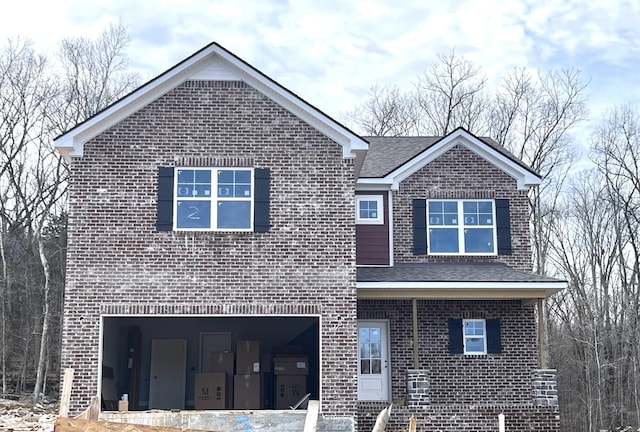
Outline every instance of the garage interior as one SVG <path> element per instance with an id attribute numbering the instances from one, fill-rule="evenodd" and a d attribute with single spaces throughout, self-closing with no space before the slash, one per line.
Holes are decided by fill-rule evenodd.
<path id="1" fill-rule="evenodd" d="M 320 316 L 103 316 L 100 389 L 103 411 L 180 410 L 235 410 L 240 409 L 263 410 L 289 409 L 309 394 L 309 399 L 320 400 Z"/>

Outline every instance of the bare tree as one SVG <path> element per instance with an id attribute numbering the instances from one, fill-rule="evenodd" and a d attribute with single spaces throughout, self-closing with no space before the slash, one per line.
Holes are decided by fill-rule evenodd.
<path id="1" fill-rule="evenodd" d="M 471 131 L 483 130 L 484 114 L 487 108 L 487 100 L 485 93 L 487 80 L 480 68 L 464 58 L 456 56 L 453 50 L 448 54 L 440 54 L 429 70 L 419 77 L 416 86 L 415 100 L 420 109 L 421 118 L 420 133 L 429 135 L 444 136 L 459 126 Z"/>
<path id="2" fill-rule="evenodd" d="M 543 184 L 532 191 L 530 195 L 534 257 L 534 269 L 541 274 L 549 272 L 546 261 L 550 245 L 549 219 L 555 210 L 559 196 L 567 176 L 577 159 L 570 133 L 572 129 L 588 117 L 584 93 L 586 86 L 577 70 L 552 71 L 532 73 L 524 69 L 514 69 L 507 75 L 497 93 L 489 115 L 489 134 L 544 178 Z"/>
<path id="3" fill-rule="evenodd" d="M 127 71 L 127 59 L 124 50 L 129 41 L 127 30 L 122 24 L 111 25 L 94 40 L 83 38 L 64 39 L 61 44 L 60 57 L 63 67 L 63 79 L 57 95 L 55 109 L 46 112 L 51 132 L 59 133 L 92 116 L 137 87 L 139 80 L 138 75 Z M 47 345 L 51 317 L 50 296 L 51 269 L 49 264 L 45 241 L 42 234 L 49 219 L 49 212 L 56 204 L 66 186 L 66 167 L 60 155 L 52 146 L 50 139 L 47 144 L 40 147 L 37 170 L 33 175 L 38 181 L 37 190 L 43 212 L 36 222 L 38 252 L 44 273 L 44 293 L 45 303 L 38 364 L 33 396 L 34 401 L 40 397 L 46 377 L 45 370 L 47 363 Z"/>
<path id="4" fill-rule="evenodd" d="M 62 68 L 59 79 L 61 86 L 57 106 L 49 113 L 53 126 L 61 133 L 90 117 L 137 87 L 140 82 L 140 76 L 128 70 L 128 58 L 124 51 L 130 41 L 127 29 L 122 23 L 109 25 L 95 40 L 82 37 L 65 39 L 61 42 L 58 55 Z"/>
<path id="5" fill-rule="evenodd" d="M 397 86 L 376 86 L 370 88 L 368 100 L 357 107 L 346 115 L 348 121 L 356 125 L 358 129 L 365 135 L 374 136 L 401 136 L 415 134 L 418 130 L 418 115 L 415 102 L 412 97 L 401 92 Z"/>
<path id="6" fill-rule="evenodd" d="M 46 136 L 44 111 L 53 94 L 51 83 L 46 78 L 46 60 L 35 54 L 29 42 L 10 41 L 0 55 L 0 162 L 0 181 L 3 191 L 0 201 L 0 215 L 2 223 L 0 231 L 0 238 L 3 263 L 2 308 L 3 314 L 2 345 L 3 393 L 7 393 L 7 325 L 10 318 L 5 315 L 11 312 L 13 292 L 12 272 L 9 267 L 10 259 L 7 255 L 6 242 L 8 235 L 21 227 L 26 227 L 28 233 L 32 234 L 31 223 L 35 209 L 31 206 L 36 198 L 35 190 L 29 189 L 27 165 L 37 157 L 38 146 Z"/>
<path id="7" fill-rule="evenodd" d="M 59 345 L 64 269 L 64 229 L 64 203 L 68 174 L 66 164 L 53 146 L 53 137 L 101 110 L 133 89 L 138 83 L 137 75 L 126 71 L 127 59 L 123 52 L 128 40 L 126 29 L 121 24 L 108 27 L 96 40 L 76 38 L 61 42 L 60 65 L 57 69 L 43 57 L 36 54 L 29 42 L 11 41 L 0 53 L 0 257 L 2 261 L 1 309 L 2 315 L 2 365 L 3 395 L 9 390 L 7 380 L 13 370 L 19 377 L 17 388 L 24 390 L 27 377 L 34 382 L 33 399 L 38 400 L 45 389 L 47 367 L 60 354 L 52 348 Z M 15 359 L 22 359 L 21 365 L 13 364 Z"/>
<path id="8" fill-rule="evenodd" d="M 565 383 L 560 389 L 565 404 L 569 406 L 564 415 L 563 424 L 566 429 L 597 431 L 631 424 L 640 426 L 640 322 L 640 289 L 638 281 L 640 260 L 640 171 L 638 166 L 640 158 L 640 114 L 629 106 L 613 109 L 604 120 L 593 136 L 592 155 L 596 168 L 577 177 L 567 195 L 562 216 L 554 220 L 554 243 L 551 256 L 558 267 L 562 269 L 569 282 L 569 290 L 552 299 L 554 334 L 558 335 L 553 352 L 556 357 L 561 356 L 566 366 L 559 371 L 561 380 Z"/>

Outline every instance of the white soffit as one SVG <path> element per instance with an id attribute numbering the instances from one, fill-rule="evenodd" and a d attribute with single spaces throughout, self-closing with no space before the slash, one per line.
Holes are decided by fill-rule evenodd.
<path id="1" fill-rule="evenodd" d="M 54 144 L 66 160 L 73 156 L 82 156 L 85 143 L 189 79 L 206 80 L 242 80 L 328 137 L 342 146 L 344 158 L 354 158 L 357 153 L 368 149 L 368 143 L 363 139 L 237 57 L 215 43 L 201 50 L 87 120 L 54 140 Z"/>
<path id="2" fill-rule="evenodd" d="M 411 298 L 434 299 L 524 299 L 545 298 L 567 288 L 567 283 L 563 281 L 556 282 L 429 282 L 356 282 L 358 298 Z"/>

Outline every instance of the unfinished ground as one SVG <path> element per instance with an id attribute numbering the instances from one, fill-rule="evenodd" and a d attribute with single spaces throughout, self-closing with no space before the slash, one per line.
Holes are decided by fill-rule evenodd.
<path id="1" fill-rule="evenodd" d="M 58 406 L 54 404 L 40 404 L 34 405 L 25 400 L 12 400 L 0 398 L 0 431 L 13 432 L 53 432 L 54 425 L 58 412 Z"/>

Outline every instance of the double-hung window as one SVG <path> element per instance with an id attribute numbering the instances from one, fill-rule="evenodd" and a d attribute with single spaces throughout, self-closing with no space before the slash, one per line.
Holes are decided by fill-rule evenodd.
<path id="1" fill-rule="evenodd" d="M 429 253 L 434 254 L 445 254 L 492 255 L 496 254 L 496 232 L 495 209 L 493 200 L 428 200 L 427 205 L 427 226 Z"/>
<path id="2" fill-rule="evenodd" d="M 473 319 L 449 318 L 448 322 L 449 338 L 449 352 L 452 354 L 477 355 L 498 354 L 502 353 L 501 321 L 499 318 L 483 319 Z"/>
<path id="3" fill-rule="evenodd" d="M 252 229 L 253 223 L 254 190 L 253 169 L 249 168 L 176 168 L 175 173 L 174 203 L 175 225 L 175 230 L 203 230 L 248 231 Z"/>
<path id="4" fill-rule="evenodd" d="M 487 343 L 485 323 L 485 319 L 465 319 L 463 322 L 463 338 L 464 354 L 472 355 L 475 354 L 487 354 Z"/>

